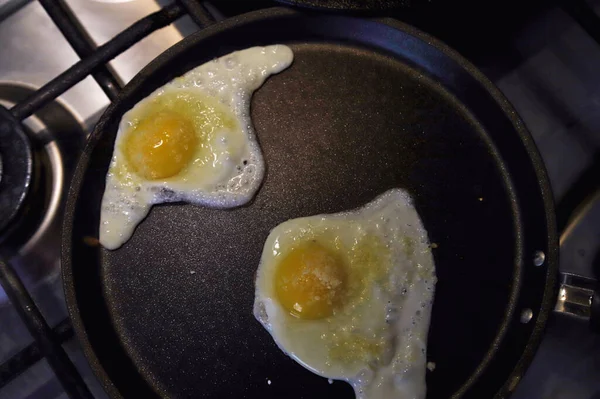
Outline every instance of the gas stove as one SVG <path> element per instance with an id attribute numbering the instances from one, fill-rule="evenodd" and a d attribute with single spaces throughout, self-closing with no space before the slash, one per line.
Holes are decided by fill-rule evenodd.
<path id="1" fill-rule="evenodd" d="M 0 260 L 2 285 L 10 288 L 0 291 L 0 399 L 85 397 L 102 398 L 107 397 L 92 373 L 73 335 L 64 300 L 60 272 L 60 242 L 62 217 L 71 177 L 87 136 L 106 107 L 124 85 L 155 56 L 200 28 L 188 14 L 190 1 L 172 4 L 165 0 L 0 0 L 0 37 L 2 41 L 0 69 Z M 600 1 L 587 3 L 570 1 L 562 4 L 533 4 L 485 12 L 475 19 L 466 17 L 465 10 L 433 2 L 408 10 L 388 11 L 368 15 L 398 18 L 446 41 L 486 73 L 515 106 L 533 136 L 545 162 L 556 198 L 561 241 L 562 295 L 571 299 L 573 286 L 590 284 L 600 270 L 600 151 L 600 18 Z M 519 383 L 513 398 L 600 398 L 600 336 L 592 334 L 581 315 L 587 311 L 585 305 L 566 301 L 554 313 L 533 364 Z M 249 1 L 241 2 L 204 2 L 205 7 L 216 20 L 276 4 L 270 1 Z M 131 25 L 138 36 L 120 34 Z"/>

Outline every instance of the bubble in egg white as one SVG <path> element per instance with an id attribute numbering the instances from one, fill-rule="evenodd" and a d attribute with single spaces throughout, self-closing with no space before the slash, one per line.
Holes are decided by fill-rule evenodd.
<path id="1" fill-rule="evenodd" d="M 392 189 L 360 208 L 353 211 L 288 220 L 273 229 L 266 240 L 256 278 L 254 315 L 270 334 L 281 350 L 309 370 L 328 379 L 345 380 L 353 386 L 358 399 L 425 398 L 426 344 L 436 279 L 434 262 L 426 232 L 409 195 L 401 189 Z M 389 251 L 384 275 L 366 283 L 368 293 L 361 305 L 348 304 L 340 311 L 324 319 L 308 320 L 292 316 L 277 300 L 274 278 L 278 263 L 293 246 L 309 239 L 319 241 L 323 236 L 339 244 L 340 256 L 363 238 L 370 235 L 378 237 Z M 333 330 L 337 334 L 344 331 L 370 338 L 384 337 L 386 342 L 380 358 L 350 363 L 328 355 L 333 341 L 327 340 Z M 410 250 L 403 244 L 412 239 Z"/>
<path id="2" fill-rule="evenodd" d="M 108 249 L 116 249 L 131 237 L 135 228 L 146 215 L 153 204 L 181 201 L 216 208 L 228 208 L 242 205 L 250 201 L 260 186 L 264 175 L 264 160 L 253 130 L 249 112 L 251 94 L 264 83 L 266 78 L 287 68 L 293 60 L 293 53 L 289 47 L 282 45 L 255 47 L 232 53 L 199 66 L 156 90 L 124 115 L 119 125 L 111 162 L 107 175 L 105 191 L 102 201 L 99 237 L 100 243 Z M 125 177 L 118 177 L 120 163 L 127 162 L 120 146 L 127 129 L 133 125 L 132 119 L 137 109 L 158 96 L 167 96 L 184 90 L 213 98 L 226 107 L 235 118 L 244 138 L 245 146 L 241 158 L 231 158 L 228 151 L 230 143 L 225 132 L 217 132 L 214 146 L 223 156 L 213 161 L 215 173 L 206 179 L 198 179 L 192 174 L 148 181 L 130 171 Z"/>

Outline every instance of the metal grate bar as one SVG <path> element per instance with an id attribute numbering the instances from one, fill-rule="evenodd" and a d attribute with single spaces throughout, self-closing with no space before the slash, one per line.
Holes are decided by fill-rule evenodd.
<path id="1" fill-rule="evenodd" d="M 92 55 L 80 61 L 41 88 L 26 100 L 14 106 L 11 111 L 17 119 L 23 120 L 82 80 L 96 68 L 112 59 L 129 48 L 137 42 L 151 33 L 170 24 L 184 14 L 183 8 L 177 4 L 171 4 L 161 10 L 149 15 L 135 23 L 96 50 Z"/>
<path id="2" fill-rule="evenodd" d="M 48 325 L 14 269 L 0 258 L 0 282 L 5 292 L 34 339 L 38 344 L 42 353 L 47 359 L 63 388 L 70 398 L 77 399 L 93 399 L 92 395 L 82 378 Z"/>
<path id="3" fill-rule="evenodd" d="M 92 54 L 96 47 L 93 41 L 73 14 L 71 10 L 63 0 L 39 0 L 40 3 L 81 59 L 87 58 Z M 123 85 L 109 65 L 101 65 L 91 74 L 111 101 L 115 99 Z"/>
<path id="4" fill-rule="evenodd" d="M 25 371 L 43 358 L 43 355 L 40 346 L 36 341 L 13 356 L 1 365 L 0 366 L 0 389 L 5 386 Z M 75 335 L 69 319 L 66 319 L 61 322 L 53 329 L 53 333 L 58 343 L 63 343 L 69 340 Z"/>
<path id="5" fill-rule="evenodd" d="M 179 2 L 185 9 L 196 24 L 201 28 L 207 27 L 215 22 L 214 18 L 211 15 L 198 0 L 178 0 Z"/>
<path id="6" fill-rule="evenodd" d="M 33 0 L 9 0 L 0 2 L 0 23 L 12 15 L 31 2 Z"/>

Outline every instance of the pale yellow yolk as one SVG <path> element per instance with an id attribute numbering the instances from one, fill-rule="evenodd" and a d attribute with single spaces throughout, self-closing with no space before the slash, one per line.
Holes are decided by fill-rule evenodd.
<path id="1" fill-rule="evenodd" d="M 130 132 L 126 139 L 124 149 L 127 161 L 137 174 L 149 180 L 153 180 L 167 178 L 178 174 L 191 160 L 198 144 L 198 140 L 192 123 L 181 115 L 171 111 L 162 111 L 140 121 L 136 129 Z"/>
<path id="2" fill-rule="evenodd" d="M 278 265 L 275 275 L 275 288 L 278 300 L 284 308 L 294 316 L 303 319 L 320 319 L 332 315 L 334 311 L 343 304 L 342 299 L 346 290 L 347 272 L 346 266 L 336 253 L 313 241 L 312 241 L 294 249 L 284 257 Z"/>

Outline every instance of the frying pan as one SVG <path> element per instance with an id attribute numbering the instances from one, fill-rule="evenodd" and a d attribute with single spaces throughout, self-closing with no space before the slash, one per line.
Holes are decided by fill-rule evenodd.
<path id="1" fill-rule="evenodd" d="M 513 390 L 532 357 L 553 302 L 557 264 L 557 241 L 551 192 L 543 164 L 524 125 L 499 91 L 467 61 L 433 38 L 395 20 L 370 20 L 273 8 L 242 15 L 211 26 L 179 42 L 148 65 L 127 86 L 101 117 L 81 158 L 70 191 L 63 236 L 63 269 L 66 297 L 74 328 L 92 367 L 111 397 L 244 397 L 353 398 L 352 388 L 344 382 L 332 383 L 309 372 L 282 353 L 253 316 L 254 277 L 264 241 L 272 228 L 289 218 L 354 209 L 394 186 L 408 189 L 433 243 L 438 279 L 428 342 L 428 360 L 436 363 L 435 371 L 427 373 L 428 397 L 503 398 Z M 215 210 L 183 204 L 155 206 L 129 242 L 114 252 L 92 244 L 98 233 L 100 204 L 119 120 L 125 112 L 158 87 L 202 63 L 242 48 L 275 43 L 288 44 L 296 53 L 291 68 L 271 78 L 254 94 L 250 112 L 268 168 L 264 183 L 252 203 L 232 210 Z"/>

